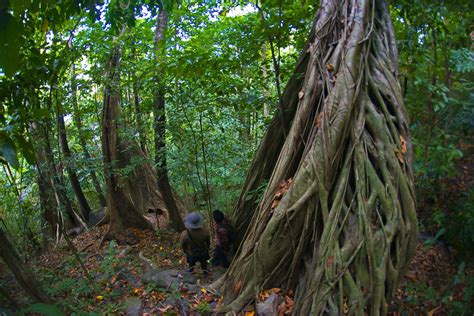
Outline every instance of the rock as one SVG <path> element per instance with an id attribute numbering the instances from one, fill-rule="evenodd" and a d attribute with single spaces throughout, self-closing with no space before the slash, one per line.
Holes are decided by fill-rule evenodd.
<path id="1" fill-rule="evenodd" d="M 142 274 L 141 279 L 143 284 L 158 283 L 158 275 L 159 271 L 155 270 L 148 269 Z"/>
<path id="2" fill-rule="evenodd" d="M 125 281 L 129 283 L 131 285 L 135 287 L 139 287 L 140 285 L 140 283 L 137 277 L 131 273 L 128 269 L 124 268 L 122 268 L 118 270 L 116 274 L 116 281 Z"/>
<path id="3" fill-rule="evenodd" d="M 178 288 L 182 286 L 190 291 L 199 291 L 199 286 L 197 277 L 193 274 L 189 272 L 184 272 L 177 270 L 164 270 L 160 271 L 152 269 L 150 269 L 145 272 L 141 275 L 141 280 L 143 284 L 153 284 L 159 288 Z"/>
<path id="4" fill-rule="evenodd" d="M 166 288 L 173 286 L 178 286 L 181 280 L 175 276 L 180 272 L 176 270 L 164 270 L 160 271 L 154 270 L 149 270 L 142 274 L 142 283 L 147 284 L 152 283 L 156 285 L 157 287 Z"/>
<path id="5" fill-rule="evenodd" d="M 257 303 L 256 307 L 256 311 L 258 316 L 269 316 L 278 315 L 278 307 L 281 301 L 281 297 L 276 294 L 271 294 L 265 301 Z"/>
<path id="6" fill-rule="evenodd" d="M 197 283 L 197 278 L 194 274 L 187 272 L 185 272 L 180 275 L 182 280 L 182 282 L 193 285 Z"/>
<path id="7" fill-rule="evenodd" d="M 195 294 L 200 292 L 201 288 L 201 286 L 197 284 L 182 283 L 179 291 L 186 292 L 189 294 Z"/>
<path id="8" fill-rule="evenodd" d="M 130 297 L 125 299 L 124 303 L 126 314 L 128 316 L 136 316 L 141 315 L 140 313 L 141 305 L 142 303 L 140 298 L 136 297 Z"/>

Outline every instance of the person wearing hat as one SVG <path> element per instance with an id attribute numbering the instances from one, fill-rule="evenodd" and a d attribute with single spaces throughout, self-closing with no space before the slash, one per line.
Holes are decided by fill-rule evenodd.
<path id="1" fill-rule="evenodd" d="M 207 276 L 207 260 L 209 259 L 210 237 L 209 232 L 203 227 L 204 219 L 202 215 L 196 212 L 187 214 L 184 220 L 184 223 L 186 230 L 182 232 L 180 238 L 181 246 L 186 256 L 189 267 L 188 272 L 193 272 L 197 262 L 200 262 L 201 267 L 205 276 Z"/>

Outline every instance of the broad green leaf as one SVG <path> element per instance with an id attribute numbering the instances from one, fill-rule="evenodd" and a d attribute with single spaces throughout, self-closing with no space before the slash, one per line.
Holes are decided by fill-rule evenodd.
<path id="1" fill-rule="evenodd" d="M 6 76 L 11 76 L 17 71 L 20 64 L 20 53 L 23 25 L 8 13 L 4 11 L 5 12 L 0 12 L 0 68 L 2 69 Z"/>
<path id="2" fill-rule="evenodd" d="M 15 169 L 19 167 L 19 164 L 16 150 L 15 145 L 11 139 L 7 136 L 3 134 L 0 134 L 0 156 L 2 157 Z"/>
<path id="3" fill-rule="evenodd" d="M 19 136 L 21 137 L 17 137 L 18 144 L 19 146 L 19 150 L 23 156 L 29 164 L 33 164 L 36 160 L 34 151 L 32 143 L 24 138 L 23 136 Z"/>

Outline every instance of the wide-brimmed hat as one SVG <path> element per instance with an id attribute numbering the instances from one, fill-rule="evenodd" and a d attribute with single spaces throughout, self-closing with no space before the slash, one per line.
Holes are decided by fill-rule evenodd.
<path id="1" fill-rule="evenodd" d="M 200 228 L 202 227 L 204 223 L 204 219 L 202 215 L 198 213 L 194 212 L 187 214 L 184 220 L 184 224 L 186 228 L 191 229 L 195 229 Z"/>

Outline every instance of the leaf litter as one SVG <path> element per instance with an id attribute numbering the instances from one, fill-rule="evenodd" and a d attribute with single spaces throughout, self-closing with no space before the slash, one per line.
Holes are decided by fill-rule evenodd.
<path id="1" fill-rule="evenodd" d="M 131 229 L 124 232 L 124 238 L 128 243 L 116 246 L 111 258 L 113 275 L 100 279 L 110 244 L 106 242 L 102 248 L 98 247 L 100 240 L 107 230 L 107 226 L 99 226 L 72 239 L 76 248 L 81 250 L 80 255 L 86 267 L 96 282 L 97 292 L 76 298 L 82 300 L 83 311 L 102 313 L 106 311 L 119 315 L 125 314 L 123 302 L 132 296 L 141 300 L 141 315 L 180 315 L 185 307 L 189 315 L 202 315 L 203 308 L 209 310 L 218 304 L 223 298 L 203 286 L 196 292 L 182 286 L 176 289 L 163 289 L 146 286 L 137 281 L 146 266 L 138 257 L 138 252 L 143 251 L 146 257 L 153 261 L 159 269 L 172 269 L 185 270 L 186 262 L 178 243 L 179 235 L 163 228 L 159 233 Z M 454 285 L 454 295 L 444 304 L 431 300 L 425 296 L 421 296 L 420 290 L 415 288 L 417 284 L 425 284 L 433 289 L 438 298 L 451 284 L 452 276 L 456 274 L 456 267 L 453 257 L 445 246 L 440 243 L 427 247 L 424 241 L 419 240 L 415 255 L 400 287 L 389 305 L 389 316 L 397 316 L 407 314 L 445 315 L 453 301 L 462 299 L 465 285 L 461 283 Z M 60 246 L 47 254 L 38 256 L 33 263 L 35 269 L 42 274 L 46 271 L 61 278 L 70 278 L 78 281 L 84 278 L 82 268 L 71 258 L 73 253 L 65 246 Z M 291 314 L 295 303 L 292 291 L 287 291 L 275 286 L 259 293 L 257 302 L 264 301 L 274 294 L 279 296 L 278 316 Z M 15 298 L 26 297 L 8 270 L 1 268 L 0 273 L 0 281 L 15 290 Z M 281 183 L 275 195 L 275 201 L 280 201 L 291 185 L 291 178 Z M 74 292 L 71 288 L 69 292 L 58 293 L 54 298 L 59 301 L 67 299 Z M 256 315 L 255 305 L 252 305 L 237 315 Z M 466 266 L 466 274 L 474 276 L 474 269 Z M 326 263 L 329 268 L 333 265 L 334 259 L 329 256 Z M 240 281 L 233 286 L 235 291 L 240 291 L 242 285 Z M 123 277 L 123 269 L 130 275 Z M 418 294 L 417 301 L 412 299 Z M 115 304 L 115 309 L 111 308 Z"/>

